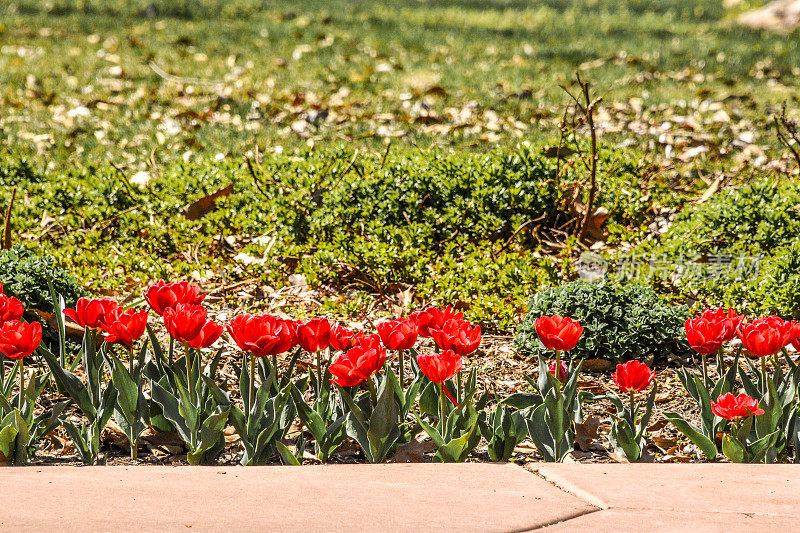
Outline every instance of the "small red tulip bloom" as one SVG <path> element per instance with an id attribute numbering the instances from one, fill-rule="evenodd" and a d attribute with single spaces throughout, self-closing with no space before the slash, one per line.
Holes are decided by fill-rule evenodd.
<path id="1" fill-rule="evenodd" d="M 234 318 L 227 328 L 233 339 L 243 351 L 252 353 L 259 358 L 269 355 L 275 355 L 288 351 L 296 342 L 296 326 L 294 321 L 283 319 L 269 314 L 257 315 L 242 314 Z"/>
<path id="2" fill-rule="evenodd" d="M 792 341 L 792 336 L 795 323 L 784 320 L 776 316 L 767 316 L 755 320 L 749 323 L 742 323 L 737 332 L 745 349 L 758 357 L 764 357 L 776 354 Z"/>
<path id="3" fill-rule="evenodd" d="M 583 328 L 579 322 L 567 317 L 563 317 L 558 315 L 539 317 L 535 322 L 535 328 L 539 338 L 547 349 L 561 351 L 568 351 L 574 348 L 581 337 L 583 332 Z"/>
<path id="4" fill-rule="evenodd" d="M 452 319 L 445 322 L 441 329 L 431 329 L 430 332 L 435 343 L 444 350 L 452 350 L 460 356 L 466 356 L 476 351 L 481 342 L 481 330 L 480 326 L 473 327 L 469 322 L 459 319 Z"/>
<path id="5" fill-rule="evenodd" d="M 386 348 L 392 350 L 407 350 L 413 347 L 417 340 L 419 332 L 417 324 L 412 318 L 399 318 L 395 320 L 383 322 L 377 325 L 377 332 Z"/>
<path id="6" fill-rule="evenodd" d="M 420 336 L 429 338 L 433 337 L 431 331 L 435 329 L 441 329 L 446 322 L 453 319 L 458 320 L 463 319 L 463 313 L 454 313 L 449 304 L 444 310 L 434 307 L 430 307 L 424 310 L 412 312 L 410 318 L 415 321 L 418 327 L 418 332 Z"/>
<path id="7" fill-rule="evenodd" d="M 316 318 L 303 323 L 299 323 L 297 327 L 297 341 L 300 346 L 310 354 L 329 347 L 331 343 L 331 327 L 329 321 L 324 318 Z"/>
<path id="8" fill-rule="evenodd" d="M 364 336 L 362 332 L 355 332 L 341 326 L 336 325 L 331 328 L 330 339 L 330 344 L 333 349 L 339 351 L 346 351 L 355 346 L 359 339 Z"/>
<path id="9" fill-rule="evenodd" d="M 758 401 L 751 397 L 743 393 L 736 396 L 729 392 L 718 397 L 717 402 L 712 401 L 712 409 L 713 413 L 721 418 L 733 421 L 747 417 L 751 415 L 760 415 L 766 412 L 762 409 L 758 408 Z"/>
<path id="10" fill-rule="evenodd" d="M 724 341 L 724 332 L 720 323 L 701 316 L 693 319 L 687 319 L 685 323 L 685 329 L 688 343 L 694 351 L 702 355 L 709 355 L 717 352 L 721 347 Z"/>
<path id="11" fill-rule="evenodd" d="M 3 286 L 0 282 L 0 324 L 10 321 L 17 320 L 15 321 L 20 321 L 24 313 L 24 307 L 20 300 L 12 296 L 3 294 Z"/>
<path id="12" fill-rule="evenodd" d="M 18 320 L 11 320 L 0 325 L 0 352 L 6 357 L 13 360 L 20 360 L 33 354 L 40 344 L 42 337 L 42 327 L 39 322 L 25 323 Z"/>
<path id="13" fill-rule="evenodd" d="M 150 286 L 145 293 L 145 297 L 148 303 L 157 314 L 162 315 L 167 308 L 174 307 L 179 304 L 187 304 L 198 305 L 202 303 L 207 294 L 201 294 L 198 286 L 185 281 L 167 284 L 163 280 L 159 280 L 159 282 Z"/>
<path id="14" fill-rule="evenodd" d="M 200 349 L 208 348 L 216 342 L 222 334 L 224 330 L 223 326 L 211 320 L 207 320 L 201 329 L 198 335 L 188 342 L 188 345 L 193 348 Z"/>
<path id="15" fill-rule="evenodd" d="M 115 301 L 109 299 L 101 298 L 95 299 L 81 298 L 77 301 L 74 309 L 70 308 L 63 310 L 63 314 L 80 326 L 84 328 L 100 328 L 104 322 L 106 316 L 111 310 L 119 307 Z"/>
<path id="16" fill-rule="evenodd" d="M 655 377 L 655 373 L 646 365 L 636 360 L 631 360 L 623 364 L 617 364 L 616 371 L 612 376 L 613 380 L 621 392 L 632 391 L 642 391 L 649 387 Z"/>
<path id="17" fill-rule="evenodd" d="M 146 328 L 148 314 L 146 310 L 137 311 L 133 309 L 126 311 L 119 307 L 110 310 L 105 316 L 104 321 L 101 325 L 102 329 L 108 334 L 105 339 L 109 344 L 120 343 L 130 350 L 134 341 L 142 337 Z"/>
<path id="18" fill-rule="evenodd" d="M 174 307 L 165 308 L 163 316 L 165 326 L 169 334 L 177 341 L 183 343 L 187 343 L 199 335 L 207 320 L 207 311 L 203 306 L 190 304 L 179 304 Z"/>
<path id="19" fill-rule="evenodd" d="M 706 309 L 702 314 L 700 318 L 706 319 L 719 328 L 719 335 L 722 343 L 728 342 L 734 338 L 743 318 L 736 313 L 732 308 L 725 309 L 721 307 L 716 309 Z"/>
<path id="20" fill-rule="evenodd" d="M 565 382 L 568 377 L 568 368 L 564 361 L 559 361 L 558 375 L 556 375 L 556 362 L 554 359 L 549 365 L 548 371 L 552 375 L 560 382 Z"/>
<path id="21" fill-rule="evenodd" d="M 359 385 L 376 373 L 384 366 L 386 359 L 386 351 L 375 334 L 367 337 L 363 337 L 358 344 L 340 356 L 330 365 L 329 370 L 333 377 L 331 381 L 343 387 L 351 387 Z"/>
<path id="22" fill-rule="evenodd" d="M 800 322 L 794 324 L 791 335 L 792 340 L 791 342 L 795 349 L 796 350 L 800 351 Z"/>
<path id="23" fill-rule="evenodd" d="M 419 355 L 417 361 L 422 372 L 429 380 L 435 383 L 442 383 L 450 379 L 462 369 L 462 357 L 451 350 L 445 350 L 439 353 L 430 353 Z"/>

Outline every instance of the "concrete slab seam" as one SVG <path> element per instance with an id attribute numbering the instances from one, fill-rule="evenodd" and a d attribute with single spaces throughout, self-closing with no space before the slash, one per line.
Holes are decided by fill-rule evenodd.
<path id="1" fill-rule="evenodd" d="M 545 467 L 539 467 L 531 465 L 525 468 L 532 473 L 541 477 L 562 491 L 583 500 L 589 504 L 601 510 L 608 509 L 610 506 L 600 498 L 578 487 L 562 476 L 555 473 L 549 470 Z"/>

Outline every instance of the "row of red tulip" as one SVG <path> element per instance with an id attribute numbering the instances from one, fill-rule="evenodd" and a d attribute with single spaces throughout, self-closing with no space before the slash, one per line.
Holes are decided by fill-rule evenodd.
<path id="1" fill-rule="evenodd" d="M 376 334 L 369 335 L 329 323 L 327 319 L 317 318 L 302 322 L 269 315 L 238 315 L 226 326 L 231 337 L 242 350 L 257 357 L 281 354 L 298 345 L 311 354 L 329 348 L 342 352 L 330 366 L 333 382 L 346 387 L 359 385 L 384 367 L 387 350 L 408 350 L 415 345 L 419 336 L 431 338 L 442 351 L 420 354 L 417 359 L 420 369 L 432 382 L 443 383 L 462 369 L 462 357 L 473 353 L 481 343 L 481 328 L 470 324 L 448 306 L 444 309 L 429 308 L 395 320 L 379 323 Z M 732 310 L 710 309 L 684 323 L 690 347 L 703 356 L 719 352 L 724 344 L 738 335 L 745 349 L 758 358 L 773 355 L 791 343 L 800 350 L 800 324 L 771 315 L 746 322 Z M 186 282 L 166 283 L 162 280 L 146 289 L 145 298 L 152 310 L 163 318 L 168 333 L 177 341 L 193 348 L 207 348 L 216 342 L 224 331 L 224 326 L 208 319 L 202 303 L 206 296 L 196 285 Z M 112 300 L 80 298 L 74 309 L 64 309 L 64 314 L 82 327 L 103 329 L 108 343 L 118 343 L 131 350 L 134 341 L 142 337 L 146 329 L 148 317 L 147 310 L 125 310 Z M 0 352 L 10 359 L 21 359 L 33 354 L 41 340 L 41 324 L 21 322 L 24 310 L 19 300 L 3 294 L 0 284 Z M 561 383 L 567 379 L 568 369 L 558 355 L 574 348 L 584 333 L 579 321 L 557 315 L 540 317 L 535 324 L 537 335 L 545 347 L 556 352 L 556 358 L 549 366 L 550 371 Z M 640 391 L 649 387 L 654 378 L 654 372 L 638 360 L 619 365 L 612 378 L 621 391 Z M 761 413 L 756 400 L 743 394 L 737 396 L 727 393 L 712 403 L 716 415 L 731 420 Z"/>

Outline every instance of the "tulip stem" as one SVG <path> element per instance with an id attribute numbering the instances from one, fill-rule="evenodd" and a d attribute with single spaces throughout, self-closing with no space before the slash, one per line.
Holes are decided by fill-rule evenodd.
<path id="1" fill-rule="evenodd" d="M 462 380 L 462 374 L 460 370 L 456 375 L 457 381 L 456 400 L 459 405 L 462 403 L 462 389 L 463 385 Z"/>
<path id="2" fill-rule="evenodd" d="M 321 353 L 319 350 L 316 352 L 317 368 L 316 367 L 317 381 L 316 394 L 318 401 L 322 396 L 322 362 Z"/>
<path id="3" fill-rule="evenodd" d="M 631 422 L 632 430 L 636 431 L 636 418 L 634 408 L 635 410 L 635 398 L 634 391 L 632 388 L 629 392 L 630 408 Z"/>
<path id="4" fill-rule="evenodd" d="M 188 343 L 184 342 L 184 348 L 186 364 L 187 376 L 187 387 L 190 398 L 192 398 L 193 393 L 192 374 L 191 367 L 192 369 L 191 352 L 189 348 Z"/>
<path id="5" fill-rule="evenodd" d="M 399 352 L 399 380 L 401 391 L 404 387 L 404 364 L 405 366 L 404 350 L 400 349 Z"/>
<path id="6" fill-rule="evenodd" d="M 133 345 L 131 344 L 129 348 L 129 372 L 131 376 L 132 377 L 133 377 L 134 369 Z"/>
<path id="7" fill-rule="evenodd" d="M 171 368 L 173 364 L 174 352 L 174 347 L 175 339 L 170 334 L 169 341 L 168 357 L 169 367 Z"/>
<path id="8" fill-rule="evenodd" d="M 559 350 L 555 350 L 555 375 L 553 376 L 555 379 L 557 395 L 557 398 L 560 397 L 561 391 L 561 382 L 557 375 L 560 373 L 561 363 L 561 353 Z"/>
<path id="9" fill-rule="evenodd" d="M 20 363 L 19 368 L 20 383 L 19 406 L 20 413 L 22 413 L 23 408 L 24 392 L 25 388 L 24 367 L 24 357 L 19 360 Z"/>
<path id="10" fill-rule="evenodd" d="M 766 367 L 766 357 L 761 357 L 761 365 L 763 394 L 765 399 L 767 399 L 769 388 L 767 382 L 768 377 Z M 768 401 L 772 401 L 772 399 L 768 399 Z"/>
<path id="11" fill-rule="evenodd" d="M 704 386 L 708 391 L 709 385 L 708 380 L 707 357 L 705 354 L 701 354 L 702 368 L 702 374 Z"/>
<path id="12" fill-rule="evenodd" d="M 247 418 L 249 418 L 252 408 L 254 402 L 255 384 L 256 363 L 256 359 L 254 354 L 250 352 L 250 370 L 249 383 L 248 406 Z"/>
<path id="13" fill-rule="evenodd" d="M 447 410 L 446 403 L 447 400 L 445 395 L 444 388 L 445 384 L 440 382 L 439 385 L 440 415 L 440 423 L 441 427 L 440 432 L 443 438 L 447 439 L 445 435 L 446 429 Z"/>
<path id="14" fill-rule="evenodd" d="M 277 393 L 278 387 L 278 371 L 279 373 L 278 367 L 277 354 L 272 354 L 272 362 L 274 371 L 273 372 L 273 384 L 276 391 Z"/>
<path id="15" fill-rule="evenodd" d="M 723 349 L 724 348 L 720 347 L 716 354 L 717 360 L 717 374 L 719 379 L 722 379 L 725 373 L 724 358 L 724 354 Z"/>
<path id="16" fill-rule="evenodd" d="M 371 377 L 368 377 L 364 382 L 366 386 L 369 391 L 373 404 L 373 405 L 377 405 L 377 391 L 374 383 Z"/>

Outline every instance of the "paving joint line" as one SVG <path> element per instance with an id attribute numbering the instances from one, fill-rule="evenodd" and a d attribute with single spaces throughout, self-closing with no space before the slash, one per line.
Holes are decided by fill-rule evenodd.
<path id="1" fill-rule="evenodd" d="M 604 510 L 612 507 L 599 497 L 579 487 L 564 477 L 553 472 L 545 467 L 540 467 L 530 464 L 525 466 L 526 470 L 544 479 L 563 492 L 571 495 L 580 499 L 599 510 Z"/>
<path id="2" fill-rule="evenodd" d="M 540 530 L 558 524 L 564 523 L 572 520 L 578 518 L 592 514 L 605 511 L 605 509 L 597 508 L 586 511 L 578 511 L 571 515 L 562 518 L 554 519 L 544 523 L 538 524 L 530 528 L 511 530 L 507 533 L 526 533 L 532 531 Z"/>

